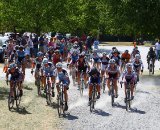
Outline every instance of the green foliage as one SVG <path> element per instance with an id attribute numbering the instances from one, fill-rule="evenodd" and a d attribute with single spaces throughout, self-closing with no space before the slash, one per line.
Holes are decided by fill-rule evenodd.
<path id="1" fill-rule="evenodd" d="M 27 31 L 38 32 L 36 33 L 51 31 L 57 31 L 67 33 L 72 33 L 76 35 L 82 34 L 84 32 L 89 33 L 90 31 L 95 33 L 99 28 L 102 33 L 115 34 L 121 34 L 134 35 L 132 36 L 144 34 L 155 36 L 159 36 L 160 20 L 160 1 L 154 0 L 44 0 L 0 0 L 0 31 L 12 31 L 15 27 L 19 30 L 23 30 Z"/>

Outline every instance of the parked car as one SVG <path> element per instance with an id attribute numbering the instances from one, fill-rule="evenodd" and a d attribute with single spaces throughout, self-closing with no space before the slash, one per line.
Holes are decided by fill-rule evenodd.
<path id="1" fill-rule="evenodd" d="M 6 37 L 0 37 L 0 62 L 3 63 L 4 61 L 4 52 L 7 46 L 7 44 L 8 38 Z"/>

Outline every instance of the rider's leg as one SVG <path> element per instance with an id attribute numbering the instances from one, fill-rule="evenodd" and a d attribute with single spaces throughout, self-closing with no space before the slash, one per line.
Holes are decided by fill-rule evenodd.
<path id="1" fill-rule="evenodd" d="M 115 97 L 117 98 L 118 96 L 118 88 L 117 83 L 117 79 L 116 79 L 113 81 L 114 83 Z"/>

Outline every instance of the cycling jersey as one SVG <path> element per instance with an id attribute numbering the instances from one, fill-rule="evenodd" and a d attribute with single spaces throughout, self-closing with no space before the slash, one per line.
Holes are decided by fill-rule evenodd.
<path id="1" fill-rule="evenodd" d="M 86 72 L 87 70 L 88 64 L 85 59 L 81 62 L 80 60 L 77 61 L 78 71 L 81 72 L 81 71 Z"/>
<path id="2" fill-rule="evenodd" d="M 25 56 L 25 51 L 19 51 L 18 49 L 17 54 L 18 58 L 18 62 L 20 62 L 21 63 Z"/>
<path id="3" fill-rule="evenodd" d="M 131 82 L 132 83 L 136 81 L 136 75 L 134 71 L 130 72 L 130 74 L 127 70 L 123 72 L 122 77 L 123 78 L 125 78 L 126 82 Z"/>
<path id="4" fill-rule="evenodd" d="M 54 72 L 56 79 L 57 80 L 63 83 L 64 84 L 70 85 L 69 84 L 70 82 L 68 74 L 66 70 L 64 69 L 63 68 L 61 72 L 58 72 L 57 68 Z"/>
<path id="5" fill-rule="evenodd" d="M 34 62 L 36 65 L 36 69 L 40 69 L 41 68 L 42 60 L 43 59 L 41 59 L 37 57 L 37 59 L 36 57 Z"/>
<path id="6" fill-rule="evenodd" d="M 88 73 L 90 77 L 89 83 L 95 83 L 100 84 L 100 72 L 98 70 L 96 71 L 92 69 L 91 69 L 89 73 Z"/>
<path id="7" fill-rule="evenodd" d="M 92 54 L 91 58 L 93 59 L 95 63 L 101 62 L 100 61 L 100 56 L 99 58 L 98 54 Z"/>
<path id="8" fill-rule="evenodd" d="M 133 65 L 134 70 L 137 71 L 141 69 L 142 68 L 144 68 L 142 61 L 141 62 L 140 58 L 138 62 L 134 59 L 132 63 Z"/>
<path id="9" fill-rule="evenodd" d="M 71 61 L 72 59 L 71 63 L 74 63 L 78 60 L 79 56 L 78 54 L 74 54 L 76 55 L 72 54 L 71 57 Z"/>
<path id="10" fill-rule="evenodd" d="M 10 80 L 13 81 L 18 80 L 19 81 L 23 81 L 23 77 L 24 78 L 22 73 L 20 72 L 18 68 L 16 68 L 14 72 L 11 72 L 10 68 L 9 70 L 8 68 L 7 74 L 9 75 L 10 74 L 11 75 Z"/>
<path id="11" fill-rule="evenodd" d="M 117 65 L 120 65 L 120 56 L 111 56 L 111 59 L 114 59 Z"/>
<path id="12" fill-rule="evenodd" d="M 121 60 L 126 60 L 126 62 L 129 62 L 130 58 L 130 54 L 128 53 L 123 53 L 121 56 Z"/>
<path id="13" fill-rule="evenodd" d="M 42 69 L 43 73 L 45 76 L 49 74 L 51 76 L 55 75 L 54 74 L 54 68 L 55 68 L 52 63 L 53 62 L 48 62 L 48 66 L 47 67 L 44 65 L 43 64 Z"/>
<path id="14" fill-rule="evenodd" d="M 117 78 L 118 74 L 119 72 L 120 74 L 118 67 L 116 66 L 112 69 L 110 66 L 110 64 L 107 69 L 107 72 L 109 76 L 109 78 Z"/>

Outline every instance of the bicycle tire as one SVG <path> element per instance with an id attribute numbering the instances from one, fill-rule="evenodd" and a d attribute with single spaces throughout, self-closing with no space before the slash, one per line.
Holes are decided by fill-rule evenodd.
<path id="1" fill-rule="evenodd" d="M 11 98 L 11 95 L 9 91 L 8 103 L 8 107 L 9 111 L 13 108 L 14 104 L 14 100 L 15 99 Z"/>
<path id="2" fill-rule="evenodd" d="M 111 104 L 113 107 L 114 103 L 114 89 L 112 84 L 111 89 Z"/>
<path id="3" fill-rule="evenodd" d="M 21 97 L 18 95 L 20 95 L 20 91 L 17 86 L 15 90 L 16 91 L 15 95 L 16 103 L 16 107 L 19 108 L 21 100 Z"/>
<path id="4" fill-rule="evenodd" d="M 47 85 L 46 88 L 46 99 L 47 105 L 51 105 L 51 95 L 49 89 L 49 85 Z"/>
<path id="5" fill-rule="evenodd" d="M 126 111 L 128 111 L 131 106 L 130 99 L 130 91 L 131 90 L 127 89 L 126 102 Z"/>
<path id="6" fill-rule="evenodd" d="M 94 106 L 95 100 L 94 102 L 95 98 L 94 100 L 95 96 L 95 92 L 92 92 L 92 95 L 90 103 L 90 112 L 93 112 Z"/>
<path id="7" fill-rule="evenodd" d="M 61 104 L 60 95 L 58 95 L 57 99 L 58 97 L 57 102 L 58 107 L 57 108 L 59 118 L 61 115 Z"/>
<path id="8" fill-rule="evenodd" d="M 40 82 L 40 78 L 38 78 L 37 81 L 37 94 L 40 95 L 41 95 L 41 91 Z"/>
<path id="9" fill-rule="evenodd" d="M 80 95 L 83 96 L 84 83 L 83 79 L 81 82 L 80 89 Z"/>

